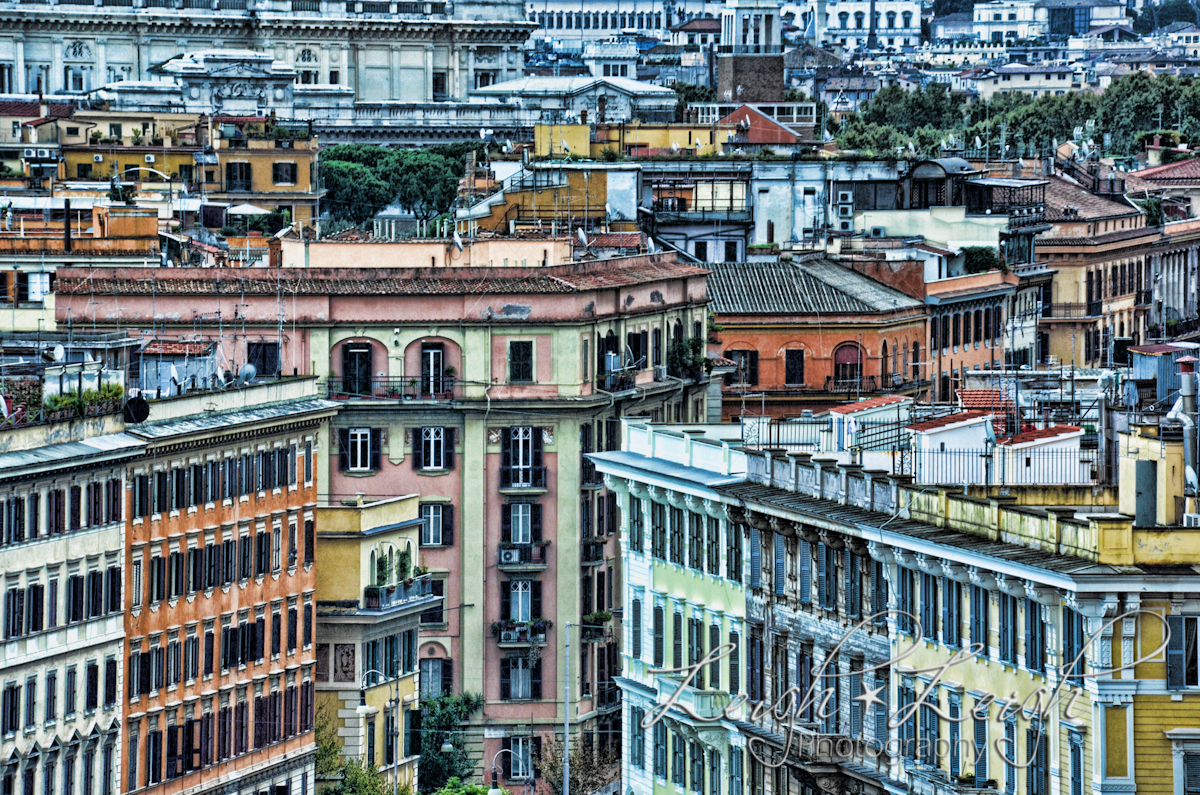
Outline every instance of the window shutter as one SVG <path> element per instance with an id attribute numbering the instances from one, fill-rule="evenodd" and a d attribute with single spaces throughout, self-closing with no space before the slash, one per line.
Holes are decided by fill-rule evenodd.
<path id="1" fill-rule="evenodd" d="M 533 580 L 530 584 L 530 615 L 531 619 L 542 618 L 542 582 Z"/>
<path id="2" fill-rule="evenodd" d="M 760 531 L 756 528 L 752 527 L 750 531 L 751 561 L 751 588 L 761 588 L 761 542 Z"/>
<path id="3" fill-rule="evenodd" d="M 1169 637 L 1167 647 L 1167 688 L 1172 690 L 1183 689 L 1185 685 L 1184 640 L 1184 618 L 1180 616 L 1167 616 L 1167 623 L 1169 631 Z"/>
<path id="4" fill-rule="evenodd" d="M 510 664 L 510 659 L 500 659 L 500 700 L 511 700 L 511 695 Z"/>
<path id="5" fill-rule="evenodd" d="M 889 719 L 887 706 L 888 694 L 888 678 L 885 671 L 875 671 L 875 687 L 880 689 L 877 697 L 882 703 L 874 705 L 874 735 L 876 742 L 881 745 L 886 745 L 889 735 L 889 729 L 888 725 Z"/>
<path id="6" fill-rule="evenodd" d="M 338 436 L 339 466 L 339 471 L 347 471 L 349 468 L 349 429 L 343 428 L 337 430 Z"/>
<path id="7" fill-rule="evenodd" d="M 541 761 L 541 737 L 535 737 L 531 739 L 532 745 L 531 754 L 532 758 L 531 761 L 536 760 Z M 539 777 L 540 773 L 536 764 L 532 766 L 533 770 L 532 771 L 534 778 Z"/>
<path id="8" fill-rule="evenodd" d="M 450 470 L 454 468 L 454 454 L 456 429 L 452 428 L 443 428 L 444 448 L 444 468 Z"/>
<path id="9" fill-rule="evenodd" d="M 664 664 L 664 657 L 665 653 L 664 648 L 664 608 L 656 605 L 653 609 L 653 632 L 654 636 L 653 661 L 654 665 L 661 668 Z"/>
<path id="10" fill-rule="evenodd" d="M 531 536 L 533 543 L 540 543 L 542 540 L 542 505 L 533 503 L 530 507 L 530 514 Z"/>
<path id="11" fill-rule="evenodd" d="M 511 587 L 509 582 L 501 582 L 501 620 L 505 621 L 509 620 L 511 613 Z"/>
<path id="12" fill-rule="evenodd" d="M 374 428 L 370 430 L 370 461 L 369 466 L 372 471 L 380 471 L 380 458 L 382 443 L 382 429 Z"/>
<path id="13" fill-rule="evenodd" d="M 740 637 L 738 632 L 729 632 L 729 642 L 732 648 L 729 654 L 729 692 L 736 694 L 740 688 Z"/>
<path id="14" fill-rule="evenodd" d="M 512 739 L 509 737 L 505 737 L 502 742 L 502 753 L 500 754 L 502 761 L 502 773 L 505 780 L 507 781 L 512 778 Z"/>
<path id="15" fill-rule="evenodd" d="M 1185 791 L 1186 795 L 1191 795 L 1200 791 L 1200 754 L 1196 753 L 1185 753 L 1184 760 L 1184 765 Z"/>
<path id="16" fill-rule="evenodd" d="M 956 636 L 954 625 L 955 620 L 955 612 L 953 608 L 954 582 L 947 577 L 943 577 L 943 640 L 948 645 L 957 645 Z"/>
<path id="17" fill-rule="evenodd" d="M 749 383 L 753 385 L 758 383 L 758 369 L 759 355 L 757 351 L 749 351 L 749 364 L 748 368 L 749 372 Z"/>
<path id="18" fill-rule="evenodd" d="M 501 447 L 501 466 L 502 470 L 506 470 L 511 469 L 512 463 L 512 428 L 507 427 L 502 430 Z"/>
<path id="19" fill-rule="evenodd" d="M 541 427 L 534 426 L 531 430 L 531 434 L 532 466 L 536 468 L 542 466 L 543 462 L 543 436 Z"/>
<path id="20" fill-rule="evenodd" d="M 985 781 L 987 777 L 987 717 L 977 717 L 973 719 L 975 756 L 974 772 L 977 781 Z"/>
<path id="21" fill-rule="evenodd" d="M 142 653 L 138 659 L 139 663 L 138 680 L 138 691 L 139 695 L 145 695 L 149 693 L 151 689 L 151 655 L 147 653 Z"/>
<path id="22" fill-rule="evenodd" d="M 786 540 L 781 533 L 774 533 L 774 594 L 784 594 L 785 578 Z"/>
<path id="23" fill-rule="evenodd" d="M 799 566 L 800 570 L 799 597 L 801 603 L 811 603 L 811 543 L 805 540 L 801 539 L 799 543 Z"/>
<path id="24" fill-rule="evenodd" d="M 862 692 L 862 672 L 851 672 L 849 679 L 850 717 L 850 735 L 857 738 L 862 732 L 862 711 L 863 701 L 855 700 Z"/>
<path id="25" fill-rule="evenodd" d="M 442 505 L 442 546 L 450 546 L 454 544 L 454 505 L 447 503 Z"/>
<path id="26" fill-rule="evenodd" d="M 502 543 L 511 543 L 511 532 L 513 503 L 501 505 L 501 539 Z"/>
<path id="27" fill-rule="evenodd" d="M 673 615 L 673 659 L 672 664 L 674 668 L 681 668 L 683 665 L 683 618 L 682 613 L 676 612 Z"/>
<path id="28" fill-rule="evenodd" d="M 710 652 L 717 649 L 721 646 L 721 627 L 715 623 L 709 626 L 709 644 Z M 715 688 L 720 688 L 720 665 L 719 658 L 710 663 L 710 687 Z"/>
<path id="29" fill-rule="evenodd" d="M 848 547 L 844 553 L 844 563 L 846 578 L 846 594 L 845 599 L 847 616 L 853 618 L 859 618 L 861 610 L 861 568 L 859 560 Z"/>
<path id="30" fill-rule="evenodd" d="M 530 690 L 532 700 L 540 700 L 542 697 L 542 664 L 540 658 L 532 668 L 530 675 L 531 685 Z"/>
<path id="31" fill-rule="evenodd" d="M 635 598 L 632 602 L 631 634 L 632 648 L 632 657 L 635 659 L 641 659 L 642 631 L 642 601 Z"/>
<path id="32" fill-rule="evenodd" d="M 441 689 L 442 695 L 448 695 L 453 693 L 453 661 L 450 659 L 443 659 L 441 662 Z"/>
<path id="33" fill-rule="evenodd" d="M 960 702 L 953 700 L 948 703 L 949 713 L 948 725 L 950 734 L 950 756 L 949 765 L 951 775 L 956 776 L 960 774 L 961 766 L 960 750 L 958 741 L 959 737 L 961 709 Z"/>
<path id="34" fill-rule="evenodd" d="M 414 470 L 420 470 L 424 468 L 423 451 L 423 447 L 422 442 L 424 429 L 419 427 L 412 429 L 412 466 Z"/>
<path id="35" fill-rule="evenodd" d="M 826 563 L 827 565 L 826 545 L 822 542 L 817 542 L 817 569 L 818 591 L 818 606 L 824 609 L 827 605 L 828 588 L 827 579 L 828 573 Z"/>

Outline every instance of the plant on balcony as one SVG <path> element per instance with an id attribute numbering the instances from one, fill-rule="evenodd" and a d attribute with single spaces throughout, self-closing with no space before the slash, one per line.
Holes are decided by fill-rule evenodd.
<path id="1" fill-rule="evenodd" d="M 1002 264 L 995 248 L 988 246 L 969 246 L 963 248 L 964 258 L 964 271 L 969 274 L 981 273 L 993 270 L 1002 269 Z"/>
<path id="2" fill-rule="evenodd" d="M 588 614 L 582 617 L 581 623 L 585 625 L 593 625 L 593 626 L 606 624 L 612 620 L 612 613 L 608 611 L 600 610 Z"/>
<path id="3" fill-rule="evenodd" d="M 413 576 L 418 577 L 428 573 L 428 568 L 424 566 L 419 566 L 419 565 L 413 568 Z"/>
<path id="4" fill-rule="evenodd" d="M 93 130 L 89 136 L 89 140 L 90 144 L 95 145 L 99 144 L 104 137 L 101 131 L 97 130 Z"/>
<path id="5" fill-rule="evenodd" d="M 131 136 L 131 142 L 133 146 L 140 146 L 143 141 L 143 132 L 136 130 L 134 130 Z"/>
<path id="6" fill-rule="evenodd" d="M 502 632 L 509 631 L 514 631 L 525 625 L 524 622 L 518 622 L 510 620 L 494 621 L 491 626 L 491 631 L 493 636 L 499 638 Z"/>
<path id="7" fill-rule="evenodd" d="M 411 579 L 412 553 L 407 547 L 398 554 L 396 561 L 396 570 L 397 578 L 405 581 L 411 583 Z"/>
<path id="8" fill-rule="evenodd" d="M 674 377 L 688 379 L 698 380 L 711 370 L 713 362 L 704 355 L 704 341 L 698 338 L 678 339 L 668 348 L 666 361 L 668 374 Z"/>
<path id="9" fill-rule="evenodd" d="M 551 620 L 542 618 L 537 618 L 530 623 L 531 631 L 535 634 L 541 635 L 546 633 L 553 626 L 553 622 Z"/>
<path id="10" fill-rule="evenodd" d="M 115 173 L 110 182 L 110 188 L 107 195 L 110 201 L 128 204 L 132 204 L 136 198 L 137 192 L 133 184 L 122 184 Z"/>

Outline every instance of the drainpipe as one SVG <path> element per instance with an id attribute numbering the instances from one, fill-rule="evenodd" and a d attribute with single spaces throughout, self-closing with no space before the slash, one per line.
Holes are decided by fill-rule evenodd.
<path id="1" fill-rule="evenodd" d="M 1196 392 L 1195 357 L 1187 356 L 1178 360 L 1181 376 L 1180 395 L 1165 419 L 1180 422 L 1184 427 L 1185 494 L 1190 490 L 1195 497 L 1196 491 L 1196 457 L 1197 449 Z"/>

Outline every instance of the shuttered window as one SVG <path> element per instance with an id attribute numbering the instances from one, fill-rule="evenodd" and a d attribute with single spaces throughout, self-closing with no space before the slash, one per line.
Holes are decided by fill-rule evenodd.
<path id="1" fill-rule="evenodd" d="M 812 555 L 810 542 L 801 539 L 799 543 L 799 566 L 800 570 L 799 595 L 800 602 L 806 604 L 811 603 L 811 591 Z"/>
<path id="2" fill-rule="evenodd" d="M 774 533 L 774 565 L 773 588 L 774 593 L 778 595 L 783 595 L 785 587 L 786 543 L 786 539 L 781 533 Z"/>
<path id="3" fill-rule="evenodd" d="M 762 561 L 761 540 L 760 531 L 752 527 L 750 530 L 750 564 L 751 568 L 750 577 L 750 587 L 754 589 L 762 588 L 761 575 Z"/>

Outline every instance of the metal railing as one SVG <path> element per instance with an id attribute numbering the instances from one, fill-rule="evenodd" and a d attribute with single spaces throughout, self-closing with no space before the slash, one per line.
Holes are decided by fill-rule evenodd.
<path id="1" fill-rule="evenodd" d="M 589 542 L 581 545 L 581 562 L 586 565 L 603 563 L 605 556 L 605 543 L 599 542 Z"/>
<path id="2" fill-rule="evenodd" d="M 0 419 L 0 432 L 8 430 L 65 422 L 87 417 L 98 417 L 120 413 L 123 409 L 122 401 L 118 399 L 86 404 L 81 406 L 52 409 L 41 407 L 30 409 L 23 405 L 18 405 L 11 410 L 8 416 Z"/>
<path id="3" fill-rule="evenodd" d="M 501 469 L 501 488 L 509 489 L 530 488 L 546 488 L 547 467 L 543 466 L 532 467 L 510 467 Z"/>
<path id="4" fill-rule="evenodd" d="M 840 379 L 830 376 L 825 377 L 824 392 L 854 392 L 865 393 L 877 391 L 877 384 L 875 376 L 868 375 L 856 378 Z"/>
<path id="5" fill-rule="evenodd" d="M 497 555 L 498 566 L 544 565 L 548 563 L 547 554 L 548 542 L 542 542 L 522 544 L 510 543 L 501 543 Z"/>
<path id="6" fill-rule="evenodd" d="M 411 377 L 392 377 L 372 379 L 332 379 L 327 386 L 327 395 L 329 399 L 416 400 L 449 400 L 461 397 L 461 384 L 454 379 L 446 377 L 439 379 L 426 379 Z"/>
<path id="7" fill-rule="evenodd" d="M 1070 303 L 1056 302 L 1043 304 L 1042 317 L 1070 319 L 1096 317 L 1102 315 L 1102 303 L 1098 301 L 1091 301 L 1084 303 Z"/>
<path id="8" fill-rule="evenodd" d="M 594 462 L 585 457 L 581 462 L 581 485 L 586 486 L 600 486 L 603 482 L 603 478 L 597 471 Z"/>
<path id="9" fill-rule="evenodd" d="M 998 445 L 992 450 L 945 450 L 913 451 L 911 456 L 895 458 L 894 474 L 912 474 L 918 484 L 961 484 L 965 482 L 992 485 L 1086 485 L 1099 483 L 1100 456 L 1098 450 L 1028 450 L 1014 449 L 1007 445 Z"/>
<path id="10" fill-rule="evenodd" d="M 366 586 L 363 593 L 363 610 L 378 610 L 400 605 L 413 600 L 427 598 L 433 596 L 431 576 L 426 574 L 392 586 Z"/>

